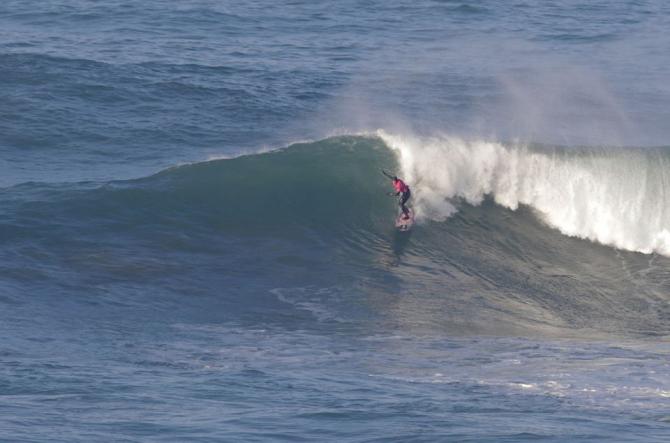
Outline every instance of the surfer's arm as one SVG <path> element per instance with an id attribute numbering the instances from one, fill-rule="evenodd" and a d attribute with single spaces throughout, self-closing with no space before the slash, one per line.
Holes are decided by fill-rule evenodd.
<path id="1" fill-rule="evenodd" d="M 393 180 L 394 177 L 388 173 L 384 170 L 381 170 L 382 174 L 389 178 L 389 179 Z"/>

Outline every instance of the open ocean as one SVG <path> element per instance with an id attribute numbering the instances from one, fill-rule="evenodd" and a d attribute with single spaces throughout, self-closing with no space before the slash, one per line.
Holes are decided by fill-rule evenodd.
<path id="1" fill-rule="evenodd" d="M 670 442 L 670 3 L 660 0 L 531 1 L 397 0 L 375 1 L 169 0 L 2 0 L 0 10 L 0 442 L 644 442 Z M 412 188 L 417 221 L 410 233 L 395 232 L 396 203 L 381 168 L 397 172 Z"/>

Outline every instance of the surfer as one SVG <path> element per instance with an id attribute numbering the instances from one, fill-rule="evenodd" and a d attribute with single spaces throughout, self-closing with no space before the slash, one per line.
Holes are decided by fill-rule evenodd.
<path id="1" fill-rule="evenodd" d="M 396 176 L 390 174 L 383 170 L 382 169 L 382 173 L 391 180 L 395 191 L 388 194 L 391 195 L 399 196 L 399 205 L 404 215 L 404 219 L 410 219 L 409 211 L 405 204 L 411 196 L 411 194 L 409 186 Z"/>

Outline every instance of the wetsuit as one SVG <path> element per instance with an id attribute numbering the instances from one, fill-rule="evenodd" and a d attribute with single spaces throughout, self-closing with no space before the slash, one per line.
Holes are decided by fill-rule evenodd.
<path id="1" fill-rule="evenodd" d="M 399 199 L 399 205 L 403 213 L 408 217 L 409 215 L 409 211 L 405 204 L 411 196 L 410 188 L 401 180 L 396 178 L 393 182 L 393 184 L 396 194 L 400 196 Z"/>

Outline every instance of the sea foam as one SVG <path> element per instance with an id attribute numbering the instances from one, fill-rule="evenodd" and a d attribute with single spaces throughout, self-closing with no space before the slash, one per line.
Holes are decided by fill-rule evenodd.
<path id="1" fill-rule="evenodd" d="M 666 191 L 670 180 L 670 157 L 660 149 L 614 149 L 533 147 L 522 143 L 505 144 L 491 141 L 471 140 L 448 136 L 421 137 L 396 135 L 379 130 L 378 134 L 397 155 L 403 177 L 413 186 L 418 219 L 444 220 L 457 211 L 456 198 L 478 206 L 488 194 L 498 204 L 514 210 L 523 204 L 532 207 L 546 223 L 565 234 L 632 251 L 670 255 L 670 216 L 668 212 L 670 193 Z"/>

